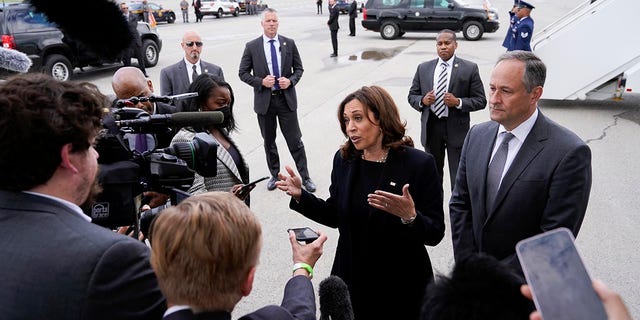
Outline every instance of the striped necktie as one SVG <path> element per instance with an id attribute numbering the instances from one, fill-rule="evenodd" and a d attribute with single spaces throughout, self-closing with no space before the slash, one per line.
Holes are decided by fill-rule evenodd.
<path id="1" fill-rule="evenodd" d="M 442 65 L 442 70 L 438 78 L 436 89 L 436 98 L 431 110 L 435 113 L 438 118 L 441 118 L 444 114 L 446 107 L 444 103 L 444 96 L 447 90 L 448 85 L 447 82 L 448 75 L 447 70 L 448 65 L 446 62 L 442 62 L 441 67 Z"/>

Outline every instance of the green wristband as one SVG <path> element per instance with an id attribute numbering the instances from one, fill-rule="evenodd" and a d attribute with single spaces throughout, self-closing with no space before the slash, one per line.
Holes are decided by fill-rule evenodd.
<path id="1" fill-rule="evenodd" d="M 313 269 L 309 264 L 305 263 L 296 263 L 293 265 L 293 269 L 292 272 L 294 272 L 299 269 L 304 269 L 309 273 L 309 277 L 310 279 L 313 278 Z"/>

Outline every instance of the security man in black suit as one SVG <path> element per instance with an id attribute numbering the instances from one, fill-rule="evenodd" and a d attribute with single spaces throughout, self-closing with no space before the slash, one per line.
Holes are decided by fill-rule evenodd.
<path id="1" fill-rule="evenodd" d="M 130 32 L 133 37 L 132 43 L 128 49 L 124 51 L 122 59 L 124 66 L 130 66 L 132 56 L 136 58 L 138 62 L 138 68 L 141 70 L 145 77 L 148 77 L 145 66 L 145 62 L 144 55 L 142 49 L 142 43 L 137 27 L 139 19 L 137 15 L 130 13 L 127 3 L 120 3 L 120 9 L 128 23 L 128 25 Z"/>
<path id="2" fill-rule="evenodd" d="M 276 143 L 276 130 L 279 123 L 290 153 L 295 161 L 304 186 L 308 192 L 314 192 L 317 188 L 309 177 L 306 154 L 298 121 L 297 112 L 297 97 L 295 87 L 300 80 L 304 70 L 299 52 L 294 40 L 278 34 L 279 21 L 276 10 L 271 8 L 266 8 L 262 14 L 261 24 L 264 30 L 262 35 L 246 44 L 240 63 L 238 75 L 242 81 L 253 87 L 254 95 L 254 110 L 257 114 L 259 125 L 264 142 L 267 164 L 272 177 L 267 184 L 267 190 L 275 190 L 280 170 L 279 156 Z"/>
<path id="3" fill-rule="evenodd" d="M 337 57 L 338 51 L 338 42 L 337 35 L 339 28 L 338 20 L 339 16 L 339 11 L 336 7 L 336 0 L 329 0 L 329 13 L 330 11 L 329 20 L 327 21 L 331 34 L 331 40 L 332 44 L 333 52 L 329 57 Z"/>
<path id="4" fill-rule="evenodd" d="M 349 28 L 350 32 L 349 36 L 354 36 L 356 35 L 356 31 L 355 20 L 357 17 L 357 1 L 355 0 L 351 0 L 351 3 L 348 10 L 349 18 Z"/>

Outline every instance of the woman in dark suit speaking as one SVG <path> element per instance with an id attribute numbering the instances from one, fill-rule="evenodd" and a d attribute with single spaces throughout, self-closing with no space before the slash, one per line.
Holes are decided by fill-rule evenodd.
<path id="1" fill-rule="evenodd" d="M 331 273 L 343 279 L 348 285 L 356 319 L 418 319 L 423 295 L 427 283 L 433 279 L 432 267 L 425 245 L 436 246 L 444 236 L 443 196 L 434 159 L 431 155 L 414 148 L 412 139 L 405 135 L 405 124 L 401 121 L 396 104 L 386 90 L 376 85 L 362 88 L 348 95 L 339 106 L 338 117 L 343 134 L 348 139 L 334 155 L 329 199 L 323 200 L 301 189 L 301 179 L 287 166 L 288 176 L 280 173 L 277 187 L 291 196 L 290 208 L 317 222 L 339 230 L 340 235 Z"/>

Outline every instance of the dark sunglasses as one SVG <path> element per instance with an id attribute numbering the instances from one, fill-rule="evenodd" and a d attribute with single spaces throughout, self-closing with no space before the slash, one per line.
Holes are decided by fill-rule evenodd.
<path id="1" fill-rule="evenodd" d="M 191 47 L 195 44 L 198 47 L 202 47 L 203 43 L 204 42 L 200 42 L 198 41 L 196 42 L 186 42 L 185 45 L 189 47 Z"/>

